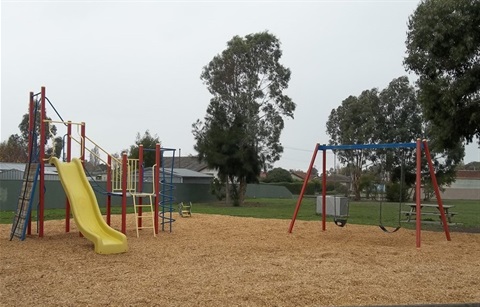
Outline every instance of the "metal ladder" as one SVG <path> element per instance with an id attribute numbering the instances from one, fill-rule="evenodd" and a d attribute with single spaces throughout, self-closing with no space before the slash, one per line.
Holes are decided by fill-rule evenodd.
<path id="1" fill-rule="evenodd" d="M 20 194 L 18 200 L 16 213 L 14 217 L 10 237 L 10 241 L 14 237 L 18 237 L 21 241 L 25 240 L 26 232 L 30 216 L 34 196 L 38 177 L 40 169 L 40 163 L 27 163 L 25 167 L 23 182 Z"/>

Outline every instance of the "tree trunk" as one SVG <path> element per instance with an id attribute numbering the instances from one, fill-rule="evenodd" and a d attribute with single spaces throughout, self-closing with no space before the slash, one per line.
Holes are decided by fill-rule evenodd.
<path id="1" fill-rule="evenodd" d="M 354 200 L 357 201 L 361 200 L 360 182 L 359 178 L 360 178 L 359 174 L 355 171 L 353 180 L 354 178 L 353 182 L 354 190 Z"/>
<path id="2" fill-rule="evenodd" d="M 239 186 L 239 203 L 240 205 L 244 203 L 246 191 L 247 187 L 246 178 L 245 179 L 244 177 L 240 179 Z"/>
<path id="3" fill-rule="evenodd" d="M 230 188 L 231 196 L 231 201 L 232 199 L 233 206 L 238 206 L 240 205 L 239 198 L 239 188 L 236 183 L 235 180 L 235 176 L 231 175 L 233 176 L 229 176 L 229 178 L 232 184 Z"/>
<path id="4" fill-rule="evenodd" d="M 230 187 L 228 175 L 225 182 L 226 187 L 225 188 L 225 201 L 228 206 L 230 203 Z"/>

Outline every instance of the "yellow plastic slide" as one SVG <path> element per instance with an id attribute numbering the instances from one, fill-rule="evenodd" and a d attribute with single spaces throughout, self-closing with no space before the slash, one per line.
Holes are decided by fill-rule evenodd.
<path id="1" fill-rule="evenodd" d="M 50 163 L 56 166 L 62 185 L 70 203 L 76 225 L 86 238 L 94 243 L 95 252 L 99 254 L 109 254 L 122 253 L 128 251 L 127 239 L 124 234 L 110 227 L 104 220 L 99 209 L 96 197 L 92 188 L 86 176 L 80 160 L 75 158 L 70 163 L 60 162 L 56 157 L 50 158 Z"/>

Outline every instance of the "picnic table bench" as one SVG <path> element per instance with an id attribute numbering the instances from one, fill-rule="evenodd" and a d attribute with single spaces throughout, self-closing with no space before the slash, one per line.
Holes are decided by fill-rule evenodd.
<path id="1" fill-rule="evenodd" d="M 421 204 L 421 209 L 420 215 L 425 217 L 428 216 L 438 216 L 440 220 L 438 222 L 432 221 L 435 223 L 441 223 L 441 214 L 440 209 L 438 204 Z M 406 204 L 410 207 L 410 211 L 401 211 L 407 218 L 406 222 L 411 222 L 416 220 L 417 216 L 417 208 L 416 204 Z M 449 210 L 455 206 L 451 205 L 443 205 L 444 212 L 448 223 L 452 225 L 452 218 L 458 213 Z M 437 210 L 431 210 L 435 208 Z M 423 223 L 428 221 L 422 221 Z"/>

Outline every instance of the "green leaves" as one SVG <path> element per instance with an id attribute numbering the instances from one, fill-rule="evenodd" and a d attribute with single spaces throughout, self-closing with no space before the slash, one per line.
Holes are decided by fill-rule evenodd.
<path id="1" fill-rule="evenodd" d="M 348 96 L 338 108 L 331 111 L 327 124 L 327 132 L 330 136 L 330 144 L 364 144 L 387 143 L 400 143 L 413 142 L 419 137 L 423 136 L 423 126 L 424 122 L 421 111 L 417 103 L 415 88 L 409 84 L 408 78 L 404 76 L 393 80 L 389 83 L 388 87 L 379 92 L 378 89 L 365 90 L 358 96 Z M 387 152 L 380 150 L 352 150 L 338 152 L 337 156 L 341 162 L 348 165 L 351 171 L 356 199 L 360 198 L 361 183 L 360 181 L 362 170 L 368 162 L 375 163 L 384 163 L 383 168 L 391 171 L 402 164 L 403 154 L 407 155 L 406 159 L 414 162 L 413 151 L 406 151 L 402 154 L 398 151 L 394 154 L 390 153 L 391 159 L 387 166 Z"/>
<path id="2" fill-rule="evenodd" d="M 293 182 L 292 176 L 289 171 L 282 168 L 274 168 L 268 172 L 264 181 L 264 182 L 268 183 L 285 182 Z"/>
<path id="3" fill-rule="evenodd" d="M 24 163 L 28 161 L 28 153 L 27 146 L 24 141 L 22 137 L 17 134 L 13 134 L 6 140 L 0 143 L 0 161 L 5 162 L 17 162 Z"/>
<path id="4" fill-rule="evenodd" d="M 436 149 L 452 150 L 457 153 L 457 149 L 464 141 L 472 142 L 475 135 L 480 138 L 480 2 L 473 0 L 426 0 L 421 3 L 409 20 L 406 45 L 408 54 L 404 61 L 405 67 L 419 75 L 418 85 L 420 89 L 419 100 L 426 118 L 431 122 L 431 131 L 436 141 Z M 453 159 L 458 161 L 464 156 L 456 154 Z"/>
<path id="5" fill-rule="evenodd" d="M 206 161 L 210 167 L 218 169 L 220 175 L 226 178 L 236 178 L 240 183 L 245 182 L 255 181 L 261 170 L 279 159 L 283 149 L 279 141 L 284 125 L 283 117 L 293 117 L 296 105 L 291 98 L 282 93 L 287 88 L 291 73 L 289 69 L 279 63 L 282 53 L 280 47 L 280 41 L 273 35 L 267 32 L 246 35 L 245 37 L 235 36 L 227 43 L 227 48 L 221 54 L 217 55 L 204 67 L 200 76 L 212 96 L 203 122 L 199 120 L 192 125 L 192 131 L 197 142 L 195 148 L 199 153 L 200 159 Z"/>
<path id="6" fill-rule="evenodd" d="M 160 143 L 159 137 L 157 135 L 153 136 L 150 133 L 147 129 L 142 137 L 139 132 L 137 134 L 135 144 L 130 146 L 129 154 L 128 158 L 135 159 L 139 159 L 139 145 L 143 145 L 144 149 L 155 149 L 157 143 Z M 144 165 L 146 167 L 150 167 L 156 164 L 156 160 L 155 151 L 147 151 L 145 150 L 143 155 Z"/>

